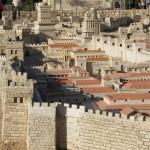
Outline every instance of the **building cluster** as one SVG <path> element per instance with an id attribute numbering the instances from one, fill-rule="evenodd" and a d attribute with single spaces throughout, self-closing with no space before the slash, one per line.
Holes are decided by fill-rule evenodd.
<path id="1" fill-rule="evenodd" d="M 79 149 L 118 149 L 140 149 L 145 150 L 150 148 L 149 128 L 148 124 L 150 115 L 150 21 L 149 16 L 144 15 L 134 16 L 132 18 L 125 16 L 119 16 L 115 18 L 97 14 L 97 10 L 93 8 L 89 9 L 82 18 L 75 16 L 66 18 L 59 15 L 59 12 L 52 13 L 51 6 L 44 2 L 37 5 L 37 16 L 36 20 L 22 20 L 12 21 L 3 15 L 3 23 L 0 27 L 0 95 L 1 99 L 0 104 L 1 122 L 0 126 L 1 134 L 1 146 L 5 149 L 12 147 L 17 150 L 21 147 L 22 150 L 35 150 L 70 149 L 74 150 Z M 118 136 L 118 141 L 114 141 Z M 65 25 L 61 25 L 63 21 Z M 127 135 L 131 132 L 131 136 Z M 123 138 L 120 142 L 121 137 Z"/>

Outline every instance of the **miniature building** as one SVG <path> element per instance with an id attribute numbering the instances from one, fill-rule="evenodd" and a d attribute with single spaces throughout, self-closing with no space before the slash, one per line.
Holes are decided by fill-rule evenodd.
<path id="1" fill-rule="evenodd" d="M 93 8 L 91 8 L 87 13 L 86 11 L 85 18 L 83 21 L 82 28 L 82 34 L 83 38 L 92 38 L 92 35 L 99 35 L 100 31 L 100 19 L 97 18 L 96 10 Z"/>

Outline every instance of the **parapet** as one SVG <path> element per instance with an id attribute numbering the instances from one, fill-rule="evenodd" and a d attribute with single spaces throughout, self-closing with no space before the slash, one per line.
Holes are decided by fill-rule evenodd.
<path id="1" fill-rule="evenodd" d="M 114 122 L 128 122 L 132 124 L 134 121 L 135 125 L 136 123 L 139 124 L 139 122 L 145 122 L 150 123 L 150 119 L 149 117 L 141 116 L 139 117 L 135 116 L 131 116 L 128 118 L 123 116 L 122 117 L 120 113 L 116 113 L 104 111 L 99 110 L 85 109 L 85 106 L 70 104 L 58 104 L 57 106 L 58 110 L 59 108 L 64 109 L 62 108 L 69 109 L 69 111 L 66 110 L 67 113 L 72 111 L 75 112 L 78 110 L 81 114 L 82 114 L 83 118 L 88 119 L 98 119 Z"/>
<path id="2" fill-rule="evenodd" d="M 0 55 L 0 61 L 6 61 L 6 56 L 4 55 Z"/>
<path id="3" fill-rule="evenodd" d="M 53 103 L 43 102 L 33 102 L 32 105 L 32 107 L 40 108 L 43 107 L 56 107 L 57 105 L 57 103 Z"/>
<path id="4" fill-rule="evenodd" d="M 31 44 L 25 44 L 25 47 L 38 47 L 49 46 L 45 43 L 38 44 L 35 43 Z"/>
<path id="5" fill-rule="evenodd" d="M 6 48 L 11 46 L 12 48 L 12 46 L 19 47 L 23 47 L 23 42 L 21 41 L 6 41 Z"/>
<path id="6" fill-rule="evenodd" d="M 58 104 L 54 103 L 50 103 L 52 104 L 45 102 L 34 102 L 33 104 L 32 102 L 29 113 L 31 114 L 31 118 L 33 116 L 38 116 L 53 117 L 53 119 L 56 115 L 56 105 Z"/>

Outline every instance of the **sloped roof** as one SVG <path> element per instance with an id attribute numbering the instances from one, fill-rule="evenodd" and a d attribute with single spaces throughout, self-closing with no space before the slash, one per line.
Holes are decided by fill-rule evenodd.
<path id="1" fill-rule="evenodd" d="M 115 90 L 110 87 L 97 87 L 93 88 L 82 88 L 82 91 L 85 93 L 101 93 L 114 92 Z"/>
<path id="2" fill-rule="evenodd" d="M 130 81 L 123 86 L 123 88 L 128 89 L 132 88 L 141 89 L 150 89 L 150 80 L 146 80 L 144 81 Z"/>
<path id="3" fill-rule="evenodd" d="M 109 100 L 111 101 L 116 100 L 123 100 L 127 99 L 132 100 L 142 100 L 140 99 L 144 100 L 142 99 L 146 100 L 150 100 L 150 93 L 119 93 L 115 94 L 108 94 L 103 96 L 105 97 Z"/>
<path id="4" fill-rule="evenodd" d="M 120 104 L 110 105 L 108 104 L 104 101 L 99 101 L 95 103 L 97 104 L 96 105 L 102 110 L 121 110 L 127 107 L 130 107 L 136 110 L 150 110 L 150 104 L 140 104 L 134 105 L 124 104 Z"/>
<path id="5" fill-rule="evenodd" d="M 105 80 L 109 81 L 110 79 L 111 81 L 111 77 L 108 75 L 104 75 L 102 79 Z"/>
<path id="6" fill-rule="evenodd" d="M 129 115 L 134 112 L 138 112 L 136 110 L 131 107 L 128 106 L 126 107 L 123 109 L 122 109 L 121 113 L 125 115 Z"/>

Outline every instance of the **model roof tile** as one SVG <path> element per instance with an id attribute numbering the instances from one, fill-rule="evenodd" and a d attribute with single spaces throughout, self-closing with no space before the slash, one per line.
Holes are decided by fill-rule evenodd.
<path id="1" fill-rule="evenodd" d="M 81 73 L 89 73 L 87 71 L 78 66 L 76 66 L 72 67 L 73 70 L 77 70 Z"/>
<path id="2" fill-rule="evenodd" d="M 115 94 L 110 94 L 104 95 L 104 97 L 111 101 L 118 100 L 123 100 L 127 99 L 132 100 L 142 100 L 140 99 L 144 100 L 142 99 L 146 100 L 150 100 L 150 93 L 119 93 Z"/>
<path id="3" fill-rule="evenodd" d="M 134 112 L 138 112 L 136 110 L 131 107 L 128 106 L 126 107 L 123 109 L 122 109 L 121 113 L 125 115 L 129 115 Z"/>
<path id="4" fill-rule="evenodd" d="M 110 105 L 105 102 L 106 101 L 98 101 L 100 102 L 96 102 L 96 105 L 102 110 L 121 110 L 127 107 L 131 107 L 136 110 L 150 110 L 150 104 L 139 104 L 135 105 L 123 104 Z"/>
<path id="5" fill-rule="evenodd" d="M 48 46 L 52 48 L 67 48 L 78 47 L 78 45 L 76 44 L 49 44 Z"/>
<path id="6" fill-rule="evenodd" d="M 105 76 L 101 79 L 106 80 L 108 81 L 111 80 L 111 77 L 108 75 L 103 75 Z"/>
<path id="7" fill-rule="evenodd" d="M 145 76 L 149 76 L 150 74 L 150 72 L 143 72 L 139 73 L 114 73 L 113 72 L 112 77 L 119 77 L 117 78 L 122 77 L 132 77 Z"/>
<path id="8" fill-rule="evenodd" d="M 76 51 L 72 51 L 75 53 L 94 53 L 99 52 L 103 52 L 105 51 L 97 50 L 80 50 Z"/>
<path id="9" fill-rule="evenodd" d="M 94 88 L 82 88 L 82 91 L 85 93 L 101 93 L 114 92 L 115 90 L 110 87 L 98 87 Z"/>
<path id="10" fill-rule="evenodd" d="M 77 80 L 75 85 L 91 85 L 95 84 L 100 85 L 101 83 L 101 81 L 96 79 L 91 79 L 93 80 Z"/>
<path id="11" fill-rule="evenodd" d="M 105 57 L 100 57 L 96 58 L 87 58 L 86 61 L 109 61 L 109 58 Z"/>
<path id="12" fill-rule="evenodd" d="M 62 74 L 70 74 L 71 72 L 71 70 L 52 70 L 54 71 L 49 71 L 46 73 L 51 74 L 59 75 Z"/>
<path id="13" fill-rule="evenodd" d="M 123 88 L 128 89 L 132 88 L 141 89 L 150 89 L 150 80 L 147 80 L 143 81 L 131 81 L 127 83 L 123 86 Z"/>

